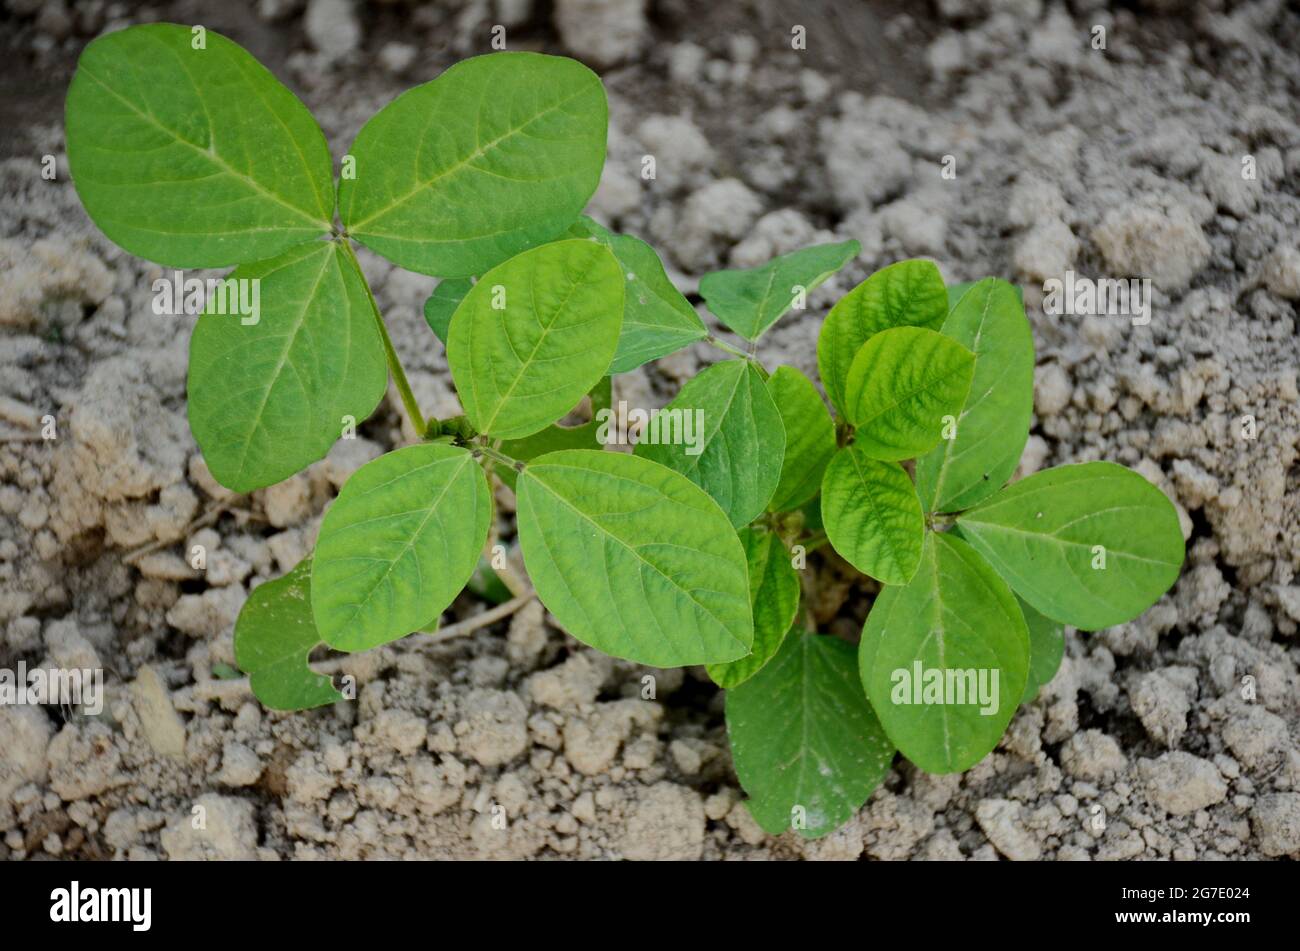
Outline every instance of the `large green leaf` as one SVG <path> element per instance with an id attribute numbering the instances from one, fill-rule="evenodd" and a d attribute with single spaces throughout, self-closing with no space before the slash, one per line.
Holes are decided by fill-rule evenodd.
<path id="1" fill-rule="evenodd" d="M 793 306 L 800 296 L 806 297 L 859 253 L 860 245 L 855 239 L 845 242 L 813 246 L 774 258 L 757 269 L 725 270 L 704 275 L 700 282 L 700 294 L 711 312 L 726 326 L 748 340 L 755 341 Z"/>
<path id="2" fill-rule="evenodd" d="M 727 360 L 711 366 L 690 381 L 658 416 L 659 443 L 649 442 L 644 433 L 634 452 L 683 473 L 717 500 L 736 528 L 747 524 L 763 512 L 778 486 L 785 445 L 783 422 L 761 375 L 749 360 Z M 667 421 L 678 419 L 680 424 L 669 426 Z M 694 439 L 675 439 L 679 433 Z"/>
<path id="3" fill-rule="evenodd" d="M 623 277 L 617 261 L 608 250 L 590 241 L 571 239 L 548 244 L 522 253 L 487 272 L 466 295 L 451 322 L 447 351 L 448 363 L 467 417 L 478 431 L 498 438 L 515 439 L 532 434 L 563 417 L 607 373 L 618 340 L 623 308 Z"/>
<path id="4" fill-rule="evenodd" d="M 606 150 L 607 104 L 600 78 L 576 60 L 527 52 L 500 52 L 458 62 L 430 82 L 407 91 L 370 119 L 359 133 L 350 153 L 356 162 L 355 181 L 344 177 L 339 186 L 339 212 L 351 236 L 408 270 L 445 277 L 465 277 L 482 273 L 518 252 L 559 236 L 580 212 L 598 184 Z"/>
<path id="5" fill-rule="evenodd" d="M 778 486 L 768 505 L 769 510 L 774 512 L 793 511 L 818 494 L 825 468 L 836 449 L 835 428 L 826 407 L 812 382 L 797 369 L 781 365 L 768 379 L 767 386 L 782 420 L 786 436 L 786 443 Z"/>
<path id="6" fill-rule="evenodd" d="M 920 503 L 910 477 L 898 463 L 873 460 L 855 444 L 839 450 L 826 468 L 821 491 L 821 511 L 826 533 L 834 549 L 860 571 L 886 584 L 906 584 L 914 575 L 920 562 L 925 525 Z"/>
<path id="7" fill-rule="evenodd" d="M 888 736 L 908 759 L 930 773 L 960 772 L 974 765 L 996 746 L 1018 706 L 1025 687 L 1030 648 L 1025 622 L 1010 590 L 970 546 L 949 534 L 927 533 L 920 569 L 905 587 L 886 587 L 876 600 L 861 636 L 859 662 L 862 684 Z"/>
<path id="8" fill-rule="evenodd" d="M 828 834 L 850 820 L 888 773 L 895 751 L 865 697 L 855 670 L 853 646 L 833 637 L 792 630 L 774 659 L 753 677 L 726 695 L 726 720 L 736 774 L 750 798 L 747 805 L 762 829 L 775 835 L 793 827 L 802 837 L 815 838 Z"/>
<path id="9" fill-rule="evenodd" d="M 618 260 L 626 278 L 624 315 L 618 347 L 609 372 L 615 374 L 629 371 L 649 361 L 676 351 L 708 336 L 707 329 L 693 307 L 670 281 L 658 256 L 648 244 L 632 236 L 614 234 L 584 215 L 570 230 L 569 235 L 593 239 L 608 248 Z"/>
<path id="10" fill-rule="evenodd" d="M 747 556 L 754 634 L 752 651 L 748 656 L 723 664 L 708 665 L 707 672 L 712 680 L 721 687 L 733 688 L 753 676 L 775 655 L 792 625 L 798 609 L 801 590 L 799 578 L 792 564 L 790 553 L 776 533 L 760 528 L 744 528 L 739 534 Z"/>
<path id="11" fill-rule="evenodd" d="M 1129 621 L 1151 606 L 1176 581 L 1184 558 L 1184 544 L 1177 512 L 1162 492 L 1137 473 L 1109 462 L 1091 462 L 1045 470 L 1011 485 L 961 516 L 957 523 L 972 546 L 981 553 L 1024 600 L 1050 618 L 1089 631 Z"/>
<path id="12" fill-rule="evenodd" d="M 901 327 L 879 332 L 864 345 L 852 362 L 846 384 L 845 418 L 855 427 L 855 443 L 867 454 L 877 459 L 898 460 L 917 456 L 933 448 L 944 435 L 945 426 L 953 423 L 969 393 L 974 369 L 974 355 L 962 345 L 937 332 L 915 327 Z"/>
<path id="13" fill-rule="evenodd" d="M 234 645 L 236 665 L 248 675 L 254 695 L 268 708 L 279 710 L 301 710 L 332 703 L 344 698 L 328 677 L 312 670 L 307 662 L 310 652 L 322 642 L 313 619 L 310 598 L 311 563 L 309 558 L 280 578 L 263 583 L 253 590 L 242 608 L 234 629 Z"/>
<path id="14" fill-rule="evenodd" d="M 846 415 L 846 389 L 850 366 L 863 344 L 880 331 L 902 326 L 915 326 L 938 330 L 948 313 L 947 292 L 938 269 L 931 261 L 907 260 L 889 266 L 873 274 L 837 302 L 825 319 L 818 339 L 818 363 L 821 380 L 832 403 L 842 415 Z"/>
<path id="15" fill-rule="evenodd" d="M 330 231 L 334 205 L 330 154 L 322 132 L 304 105 L 266 69 L 238 45 L 209 29 L 202 49 L 193 49 L 194 35 L 188 27 L 157 22 L 108 33 L 93 40 L 83 52 L 68 93 L 65 118 L 68 159 L 74 184 L 88 214 L 109 238 L 133 254 L 176 267 L 218 267 L 270 258 L 294 245 Z"/>
<path id="16" fill-rule="evenodd" d="M 358 651 L 382 644 L 431 625 L 464 587 L 475 568 L 487 538 L 491 514 L 490 491 L 484 473 L 469 451 L 458 447 L 427 443 L 393 451 L 363 466 L 348 481 L 322 522 L 312 570 L 312 605 L 317 627 L 325 641 L 338 650 Z"/>
<path id="17" fill-rule="evenodd" d="M 1032 702 L 1040 688 L 1052 680 L 1060 666 L 1064 652 L 1064 627 L 1037 611 L 1017 596 L 1017 600 L 1028 629 L 1030 641 L 1030 660 L 1024 693 L 1021 698 L 1021 704 Z"/>
<path id="18" fill-rule="evenodd" d="M 251 289 L 257 281 L 261 314 L 256 323 L 245 324 L 240 315 L 216 313 L 215 300 L 198 320 L 191 337 L 188 379 L 188 414 L 193 433 L 215 478 L 233 491 L 244 492 L 281 481 L 325 456 L 342 432 L 348 415 L 356 422 L 365 419 L 383 398 L 388 379 L 384 352 L 365 282 L 346 249 L 338 242 L 304 242 L 272 260 L 239 266 L 230 276 L 236 285 Z"/>
<path id="19" fill-rule="evenodd" d="M 430 328 L 443 344 L 447 343 L 450 323 L 453 315 L 474 284 L 470 278 L 455 278 L 441 280 L 424 304 L 424 316 Z"/>
<path id="20" fill-rule="evenodd" d="M 916 463 L 917 489 L 927 511 L 960 511 L 995 493 L 1014 472 L 1026 443 L 1032 414 L 1034 355 L 1032 334 L 1017 288 L 1003 280 L 986 279 L 973 286 L 950 312 L 941 332 L 975 352 L 974 376 L 965 404 L 958 418 L 955 439 L 945 439 Z"/>
<path id="21" fill-rule="evenodd" d="M 627 454 L 589 450 L 569 450 L 544 455 L 530 463 L 518 479 L 518 533 L 528 572 L 543 603 L 574 637 L 609 654 L 657 667 L 720 663 L 749 655 L 753 640 L 747 561 L 743 547 L 719 505 L 685 477 L 662 465 Z"/>

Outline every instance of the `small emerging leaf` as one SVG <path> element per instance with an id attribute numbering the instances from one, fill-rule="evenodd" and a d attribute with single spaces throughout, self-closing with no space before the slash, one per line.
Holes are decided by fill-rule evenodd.
<path id="1" fill-rule="evenodd" d="M 778 486 L 785 446 L 784 425 L 760 372 L 747 360 L 727 360 L 709 367 L 685 385 L 675 399 L 660 413 L 657 422 L 660 442 L 652 443 L 643 435 L 634 452 L 681 472 L 715 498 L 737 529 L 749 523 L 763 512 Z"/>
<path id="2" fill-rule="evenodd" d="M 1030 649 L 1026 625 L 1011 591 L 970 546 L 949 534 L 927 533 L 920 568 L 906 587 L 887 586 L 878 597 L 865 625 L 859 648 L 861 681 L 886 733 L 908 759 L 929 773 L 961 772 L 980 761 L 999 742 L 1024 693 Z"/>
<path id="3" fill-rule="evenodd" d="M 564 416 L 607 372 L 618 340 L 623 308 L 623 276 L 610 251 L 588 240 L 563 240 L 526 251 L 487 272 L 466 295 L 451 321 L 447 350 L 448 363 L 466 415 L 478 432 L 507 440 L 531 435 Z"/>
<path id="4" fill-rule="evenodd" d="M 656 667 L 719 663 L 749 655 L 753 640 L 747 559 L 737 536 L 718 504 L 682 475 L 656 463 L 624 453 L 568 450 L 548 454 L 531 462 L 518 479 L 518 532 L 526 566 L 541 600 L 572 636 L 606 653 Z"/>
<path id="5" fill-rule="evenodd" d="M 786 435 L 786 445 L 777 489 L 767 506 L 773 512 L 793 511 L 814 497 L 819 490 L 826 466 L 837 449 L 834 425 L 825 405 L 812 382 L 797 369 L 781 365 L 768 379 L 767 386 L 781 418 Z"/>
<path id="6" fill-rule="evenodd" d="M 850 367 L 858 351 L 875 333 L 895 327 L 914 326 L 938 330 L 948 313 L 947 292 L 937 267 L 931 262 L 923 260 L 906 260 L 889 266 L 873 274 L 843 297 L 828 314 L 819 335 L 817 352 L 820 377 L 832 404 L 843 417 L 847 415 L 846 389 Z"/>
<path id="7" fill-rule="evenodd" d="M 425 443 L 393 451 L 363 466 L 349 479 L 322 522 L 312 570 L 312 606 L 317 626 L 324 640 L 338 650 L 358 651 L 386 643 L 433 624 L 465 585 L 473 573 L 486 540 L 491 516 L 490 492 L 485 475 L 468 450 L 446 445 Z"/>
<path id="8" fill-rule="evenodd" d="M 822 284 L 859 253 L 861 245 L 855 239 L 844 242 L 812 246 L 773 259 L 761 267 L 744 270 L 725 270 L 705 275 L 700 281 L 700 293 L 711 312 L 725 325 L 747 340 L 755 341 L 793 306 Z"/>
<path id="9" fill-rule="evenodd" d="M 607 104 L 600 78 L 576 60 L 528 52 L 501 52 L 467 59 L 448 68 L 434 80 L 405 92 L 365 123 L 350 151 L 356 163 L 355 180 L 344 176 L 338 188 L 341 218 L 352 237 L 406 269 L 442 277 L 466 277 L 484 272 L 521 251 L 558 237 L 580 212 L 598 184 L 606 152 Z"/>
<path id="10" fill-rule="evenodd" d="M 383 397 L 389 379 L 384 352 L 365 281 L 351 257 L 338 242 L 303 243 L 273 260 L 239 266 L 231 275 L 232 281 L 260 281 L 260 318 L 246 325 L 239 314 L 204 312 L 191 335 L 188 383 L 188 411 L 191 428 L 215 479 L 228 488 L 241 493 L 279 482 L 324 457 L 341 434 L 347 417 L 358 423 L 370 415 Z"/>
<path id="11" fill-rule="evenodd" d="M 450 323 L 455 311 L 473 286 L 473 281 L 468 278 L 441 279 L 424 306 L 425 319 L 432 331 L 445 346 L 447 342 Z"/>
<path id="12" fill-rule="evenodd" d="M 839 450 L 826 469 L 821 492 L 822 519 L 828 537 L 835 550 L 860 571 L 886 584 L 901 585 L 911 580 L 920 561 L 925 530 L 924 516 L 911 479 L 899 464 L 871 459 L 854 444 Z"/>
<path id="13" fill-rule="evenodd" d="M 754 629 L 752 652 L 748 656 L 723 664 L 709 665 L 706 669 L 711 679 L 722 688 L 733 688 L 753 676 L 775 655 L 791 627 L 798 610 L 801 588 L 789 551 L 776 533 L 758 528 L 745 528 L 738 534 L 746 551 Z"/>
<path id="14" fill-rule="evenodd" d="M 658 256 L 648 244 L 632 236 L 614 234 L 584 215 L 568 233 L 573 236 L 593 239 L 608 248 L 618 260 L 626 278 L 623 322 L 616 354 L 608 372 L 614 374 L 627 372 L 645 363 L 674 352 L 708 336 L 708 331 L 693 307 L 670 281 Z"/>
<path id="15" fill-rule="evenodd" d="M 1023 599 L 1049 618 L 1090 631 L 1129 621 L 1147 609 L 1177 580 L 1184 556 L 1184 542 L 1177 513 L 1168 498 L 1140 474 L 1113 463 L 1093 462 L 1064 466 L 1040 472 L 1011 485 L 958 519 L 963 534 Z"/>
<path id="16" fill-rule="evenodd" d="M 750 798 L 747 805 L 760 827 L 775 836 L 791 828 L 806 839 L 824 836 L 850 820 L 890 771 L 895 750 L 863 693 L 855 670 L 853 646 L 834 637 L 792 630 L 774 659 L 749 680 L 726 694 L 726 722 L 736 774 Z"/>
<path id="17" fill-rule="evenodd" d="M 66 102 L 66 138 L 70 170 L 78 194 L 90 216 L 109 238 L 132 254 L 178 268 L 218 267 L 263 260 L 330 231 L 334 205 L 331 158 L 323 133 L 305 106 L 249 53 L 225 37 L 208 29 L 205 48 L 193 49 L 190 27 L 156 22 L 107 33 L 93 40 L 82 53 Z"/>
<path id="18" fill-rule="evenodd" d="M 268 708 L 279 710 L 301 710 L 333 703 L 344 698 L 328 677 L 313 671 L 306 662 L 312 650 L 322 642 L 313 619 L 310 597 L 311 562 L 308 558 L 280 578 L 265 582 L 252 591 L 240 612 L 234 631 L 235 662 L 249 677 L 254 695 Z"/>
<path id="19" fill-rule="evenodd" d="M 1007 282 L 989 278 L 974 285 L 949 314 L 941 332 L 975 353 L 974 375 L 968 396 L 957 420 L 954 438 L 943 440 L 916 463 L 917 488 L 927 511 L 961 511 L 996 492 L 1014 473 L 1027 440 L 1032 413 L 1034 358 L 1032 333 L 1017 289 Z"/>
<path id="20" fill-rule="evenodd" d="M 851 365 L 846 384 L 845 418 L 855 427 L 855 444 L 870 457 L 886 460 L 899 460 L 918 456 L 935 446 L 954 423 L 970 389 L 975 360 L 971 351 L 938 332 L 914 327 L 901 327 L 877 333 L 863 346 Z"/>

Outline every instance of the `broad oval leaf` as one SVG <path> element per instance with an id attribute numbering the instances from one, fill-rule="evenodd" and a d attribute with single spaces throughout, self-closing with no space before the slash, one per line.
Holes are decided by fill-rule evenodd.
<path id="1" fill-rule="evenodd" d="M 748 360 L 727 360 L 709 367 L 685 385 L 674 400 L 657 413 L 638 442 L 635 453 L 679 471 L 714 497 L 737 529 L 762 514 L 779 483 L 786 438 L 781 418 L 759 371 Z"/>
<path id="2" fill-rule="evenodd" d="M 1033 336 L 1017 288 L 1003 280 L 987 279 L 976 283 L 951 311 L 941 331 L 975 353 L 974 372 L 970 390 L 957 421 L 955 438 L 945 439 L 916 463 L 917 490 L 927 511 L 961 511 L 996 492 L 1014 473 L 1027 440 L 1032 413 L 1034 358 Z"/>
<path id="3" fill-rule="evenodd" d="M 938 269 L 932 262 L 918 259 L 898 262 L 874 273 L 838 301 L 827 315 L 819 335 L 817 353 L 820 378 L 831 402 L 842 415 L 847 416 L 846 388 L 850 367 L 859 350 L 875 333 L 895 327 L 914 326 L 938 330 L 948 313 L 947 292 Z"/>
<path id="4" fill-rule="evenodd" d="M 861 246 L 855 239 L 844 242 L 812 246 L 779 256 L 757 268 L 713 272 L 700 278 L 700 294 L 711 312 L 726 326 L 747 340 L 755 341 L 803 297 L 822 284 L 858 254 Z"/>
<path id="5" fill-rule="evenodd" d="M 804 838 L 822 837 L 848 822 L 890 771 L 895 751 L 864 694 L 854 666 L 854 647 L 838 638 L 792 630 L 774 659 L 748 681 L 726 694 L 727 729 L 736 773 L 749 798 L 747 805 L 759 825 L 773 836 L 793 827 Z"/>
<path id="6" fill-rule="evenodd" d="M 158 23 L 127 28 L 95 38 L 82 53 L 66 102 L 66 139 L 70 170 L 79 197 L 93 220 L 110 239 L 134 255 L 176 267 L 219 267 L 265 259 L 330 230 L 334 204 L 331 160 L 323 133 L 305 106 L 250 54 L 223 36 L 208 29 L 204 49 L 193 49 L 191 28 Z"/>
<path id="7" fill-rule="evenodd" d="M 462 589 L 474 571 L 487 536 L 491 516 L 490 491 L 483 471 L 468 450 L 452 446 L 425 443 L 393 451 L 363 466 L 348 481 L 322 521 L 312 572 L 312 608 L 322 639 L 338 650 L 358 651 L 389 642 L 432 624 Z"/>
<path id="8" fill-rule="evenodd" d="M 359 133 L 350 153 L 356 163 L 355 181 L 344 177 L 339 186 L 340 216 L 352 237 L 406 269 L 442 277 L 465 277 L 482 273 L 521 251 L 559 236 L 580 212 L 598 184 L 605 157 L 608 115 L 606 98 L 599 77 L 575 60 L 529 52 L 500 52 L 459 61 L 430 82 L 406 91 L 369 120 Z"/>
<path id="9" fill-rule="evenodd" d="M 248 675 L 252 692 L 268 708 L 278 710 L 301 710 L 328 704 L 344 699 L 328 677 L 312 670 L 307 663 L 309 653 L 322 642 L 313 619 L 310 597 L 311 560 L 307 558 L 284 576 L 264 583 L 255 588 L 243 605 L 234 629 L 235 664 Z"/>
<path id="10" fill-rule="evenodd" d="M 997 745 L 1019 704 L 1025 688 L 1030 647 L 1025 621 L 1009 588 L 970 546 L 949 534 L 928 533 L 919 569 L 907 586 L 887 586 L 876 600 L 864 628 L 858 653 L 862 685 L 889 738 L 910 761 L 930 773 L 960 772 L 974 765 Z"/>
<path id="11" fill-rule="evenodd" d="M 1043 686 L 1051 682 L 1059 668 L 1064 654 L 1064 626 L 1037 611 L 1017 596 L 1017 601 L 1026 623 L 1030 640 L 1030 660 L 1024 693 L 1021 698 L 1022 705 L 1031 702 Z"/>
<path id="12" fill-rule="evenodd" d="M 916 327 L 902 327 L 876 333 L 861 349 L 851 365 L 847 381 L 845 417 L 855 428 L 855 443 L 866 454 L 882 460 L 898 460 L 915 457 L 933 448 L 944 435 L 945 426 L 953 423 L 969 393 L 974 369 L 974 356 L 967 348 L 937 332 Z"/>
<path id="13" fill-rule="evenodd" d="M 271 260 L 237 267 L 226 281 L 225 306 L 215 294 L 191 335 L 188 377 L 188 414 L 192 430 L 215 479 L 234 491 L 245 492 L 279 482 L 325 456 L 341 434 L 348 416 L 355 422 L 367 418 L 383 398 L 388 378 L 384 351 L 365 281 L 346 249 L 339 242 L 311 242 L 300 245 Z M 239 313 L 217 313 L 218 308 L 233 311 L 234 290 L 257 286 L 258 320 L 245 324 Z"/>
<path id="14" fill-rule="evenodd" d="M 711 679 L 722 688 L 733 688 L 751 677 L 764 667 L 776 653 L 790 630 L 798 610 L 801 586 L 789 552 L 778 535 L 765 529 L 750 527 L 740 531 L 739 536 L 747 556 L 754 635 L 751 653 L 747 656 L 724 664 L 709 665 L 706 669 Z"/>
<path id="15" fill-rule="evenodd" d="M 472 287 L 474 282 L 468 278 L 442 279 L 424 304 L 424 314 L 426 322 L 437 338 L 446 346 L 448 338 L 449 328 L 452 316 Z"/>
<path id="16" fill-rule="evenodd" d="M 884 583 L 894 585 L 906 584 L 916 572 L 921 556 L 925 525 L 920 503 L 911 480 L 899 463 L 873 460 L 854 444 L 838 450 L 826 469 L 821 490 L 822 520 L 830 542 L 837 552 L 860 571 Z"/>
<path id="17" fill-rule="evenodd" d="M 1184 556 L 1184 542 L 1177 513 L 1167 497 L 1138 473 L 1114 463 L 1094 462 L 1064 466 L 1040 472 L 1011 485 L 958 519 L 963 535 L 1026 602 L 1050 618 L 1086 630 L 1097 630 L 1131 620 L 1147 609 L 1177 580 Z"/>
<path id="18" fill-rule="evenodd" d="M 466 415 L 478 431 L 498 438 L 515 439 L 530 435 L 563 417 L 607 372 L 618 340 L 623 308 L 623 275 L 610 251 L 592 242 L 574 239 L 555 242 L 522 253 L 489 271 L 470 289 L 452 319 L 447 348 L 448 363 Z"/>
<path id="19" fill-rule="evenodd" d="M 769 512 L 793 511 L 814 497 L 820 489 L 823 474 L 827 464 L 837 449 L 834 424 L 825 405 L 812 382 L 797 369 L 782 365 L 768 378 L 767 387 L 781 417 L 786 437 L 786 443 L 778 486 L 768 505 Z"/>
<path id="20" fill-rule="evenodd" d="M 614 234 L 585 215 L 568 233 L 574 236 L 592 239 L 608 248 L 618 260 L 626 278 L 623 322 L 615 357 L 608 371 L 612 374 L 627 372 L 650 361 L 674 352 L 708 336 L 708 331 L 696 311 L 669 279 L 657 254 L 648 244 L 632 236 Z"/>
<path id="21" fill-rule="evenodd" d="M 518 533 L 528 573 L 543 603 L 574 637 L 606 653 L 652 666 L 666 667 L 727 662 L 749 654 L 753 640 L 747 561 L 743 547 L 718 504 L 682 475 L 656 463 L 627 454 L 589 450 L 568 450 L 543 455 L 529 464 L 518 478 Z"/>

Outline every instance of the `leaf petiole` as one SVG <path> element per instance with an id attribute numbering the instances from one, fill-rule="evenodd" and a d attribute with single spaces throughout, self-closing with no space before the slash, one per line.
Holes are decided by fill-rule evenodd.
<path id="1" fill-rule="evenodd" d="M 345 252 L 362 278 L 381 339 L 390 373 L 397 388 L 407 414 L 416 432 L 422 434 L 427 433 L 427 424 L 416 400 L 387 330 L 373 293 L 364 275 L 350 242 L 346 239 L 339 239 Z"/>

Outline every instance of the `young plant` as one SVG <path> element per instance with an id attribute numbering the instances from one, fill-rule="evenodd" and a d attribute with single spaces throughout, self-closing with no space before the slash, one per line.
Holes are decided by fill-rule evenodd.
<path id="1" fill-rule="evenodd" d="M 869 277 L 833 306 L 822 328 L 816 360 L 834 419 L 811 380 L 790 366 L 769 373 L 753 356 L 762 334 L 859 253 L 857 241 L 801 249 L 754 270 L 711 273 L 699 285 L 708 309 L 749 345 L 743 350 L 712 335 L 647 244 L 579 216 L 598 183 L 605 153 L 607 105 L 600 79 L 576 61 L 524 52 L 470 58 L 395 99 L 363 127 L 335 178 L 323 134 L 302 103 L 239 46 L 202 28 L 157 24 L 110 33 L 87 46 L 67 97 L 67 146 L 76 188 L 91 218 L 126 251 L 176 268 L 236 267 L 215 289 L 191 336 L 188 402 L 192 431 L 215 478 L 237 493 L 269 486 L 317 461 L 377 408 L 391 376 L 419 441 L 362 466 L 326 513 L 312 557 L 252 592 L 235 626 L 236 660 L 264 705 L 290 711 L 339 701 L 340 690 L 307 663 L 318 646 L 357 652 L 433 627 L 465 586 L 512 609 L 531 593 L 511 599 L 481 561 L 492 533 L 494 488 L 515 492 L 519 546 L 534 593 L 574 638 L 615 656 L 656 667 L 702 664 L 727 694 L 727 718 L 737 774 L 764 829 L 822 836 L 850 818 L 888 771 L 897 749 L 928 771 L 962 771 L 994 748 L 1015 710 L 1056 672 L 1064 623 L 1091 630 L 1133 619 L 1172 585 L 1184 557 L 1173 505 L 1139 475 L 1102 461 L 1048 470 L 1007 486 L 1029 435 L 1034 351 L 1018 291 L 998 279 L 949 290 L 933 263 L 904 260 Z M 464 416 L 425 421 L 352 248 L 355 241 L 407 269 L 441 278 L 424 309 L 431 330 L 443 343 Z M 728 353 L 682 387 L 663 418 L 703 420 L 697 439 L 643 439 L 632 454 L 604 451 L 612 377 L 700 340 Z M 824 543 L 882 586 L 857 646 L 811 630 L 818 566 L 807 555 Z M 559 422 L 586 401 L 597 417 L 578 427 Z M 228 313 L 251 285 L 259 314 Z"/>

